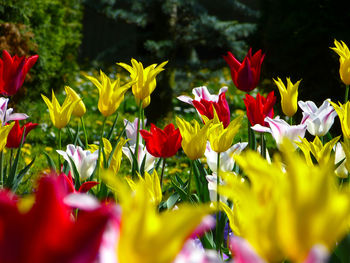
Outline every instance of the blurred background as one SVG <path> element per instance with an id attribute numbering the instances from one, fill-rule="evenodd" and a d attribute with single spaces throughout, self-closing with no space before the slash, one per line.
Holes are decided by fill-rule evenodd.
<path id="1" fill-rule="evenodd" d="M 92 69 L 115 73 L 122 70 L 116 66 L 116 62 L 130 63 L 130 59 L 134 58 L 143 62 L 144 66 L 169 60 L 166 70 L 159 75 L 156 89 L 152 96 L 152 103 L 146 110 L 147 117 L 152 120 L 156 120 L 174 110 L 174 97 L 185 93 L 189 94 L 194 87 L 205 84 L 215 90 L 226 84 L 222 79 L 229 75 L 227 66 L 222 57 L 230 50 L 239 60 L 243 59 L 251 46 L 254 52 L 260 49 L 266 54 L 263 64 L 259 91 L 274 91 L 278 97 L 277 89 L 271 79 L 291 77 L 292 82 L 302 79 L 299 91 L 299 100 L 313 100 L 318 106 L 326 97 L 335 101 L 343 99 L 345 89 L 339 78 L 339 66 L 338 55 L 328 48 L 334 45 L 334 39 L 342 40 L 350 46 L 350 1 L 324 0 L 223 0 L 219 1 L 203 0 L 6 0 L 0 0 L 0 50 L 5 49 L 12 55 L 27 56 L 39 53 L 39 60 L 30 72 L 22 90 L 13 100 L 18 101 L 24 98 L 33 102 L 41 100 L 40 93 L 49 94 L 51 90 L 62 89 L 65 84 L 73 86 L 81 70 L 88 71 Z M 243 102 L 239 101 L 236 107 L 242 107 Z M 230 81 L 230 91 L 235 88 Z"/>

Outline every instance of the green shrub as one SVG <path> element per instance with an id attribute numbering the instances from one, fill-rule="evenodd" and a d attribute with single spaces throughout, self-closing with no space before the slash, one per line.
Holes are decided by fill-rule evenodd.
<path id="1" fill-rule="evenodd" d="M 78 66 L 76 62 L 77 50 L 81 42 L 82 14 L 82 5 L 80 0 L 33 0 L 29 1 L 7 0 L 0 0 L 0 24 L 14 24 L 16 28 L 21 28 L 19 38 L 23 39 L 19 43 L 29 48 L 26 55 L 39 54 L 39 60 L 31 71 L 33 78 L 31 82 L 25 82 L 24 87 L 26 91 L 25 95 L 31 99 L 40 99 L 40 93 L 48 93 L 52 88 L 56 89 L 60 87 L 65 83 L 69 83 L 73 74 L 70 73 L 78 70 Z M 7 44 L 10 50 L 11 55 L 16 54 L 17 50 L 21 48 Z M 6 39 L 5 32 L 0 32 L 3 39 Z M 30 32 L 31 37 L 28 37 L 28 32 Z M 5 48 L 3 44 L 1 49 Z"/>

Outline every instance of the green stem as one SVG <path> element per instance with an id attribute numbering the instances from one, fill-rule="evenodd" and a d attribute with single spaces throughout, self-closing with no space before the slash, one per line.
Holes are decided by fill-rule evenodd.
<path id="1" fill-rule="evenodd" d="M 82 124 L 85 140 L 85 149 L 89 148 L 88 147 L 88 138 L 85 125 L 83 117 L 80 117 L 80 119 Z"/>
<path id="2" fill-rule="evenodd" d="M 12 147 L 10 151 L 9 166 L 9 170 L 8 168 L 9 174 L 12 168 L 10 167 L 12 167 L 13 153 L 13 149 Z"/>
<path id="3" fill-rule="evenodd" d="M 140 121 L 142 114 L 142 101 L 141 99 L 139 106 L 138 119 L 137 128 L 136 141 L 135 150 L 134 154 L 136 158 L 137 161 L 138 159 L 139 142 L 139 137 L 140 137 L 139 133 L 140 129 Z M 139 167 L 139 166 L 138 162 L 137 165 L 134 167 Z M 131 175 L 134 176 L 134 174 Z M 134 170 L 133 171 L 134 173 Z"/>
<path id="4" fill-rule="evenodd" d="M 104 117 L 103 124 L 102 123 L 102 127 L 99 143 L 99 149 L 97 163 L 96 162 L 97 168 L 97 180 L 99 183 L 100 179 L 100 167 L 101 153 L 103 149 L 102 145 L 103 143 L 103 139 L 105 123 L 106 123 L 107 117 Z M 99 184 L 99 188 L 101 188 L 101 184 Z"/>
<path id="5" fill-rule="evenodd" d="M 348 100 L 349 88 L 349 85 L 346 85 L 345 96 L 345 104 Z"/>
<path id="6" fill-rule="evenodd" d="M 58 148 L 60 151 L 62 147 L 61 146 L 61 129 L 58 129 Z M 58 168 L 58 174 L 60 174 L 61 170 L 61 165 L 60 154 L 58 154 L 58 165 L 57 170 Z"/>
<path id="7" fill-rule="evenodd" d="M 188 200 L 192 199 L 191 198 L 191 182 L 193 170 L 193 164 L 194 160 L 190 160 L 190 172 L 188 182 L 188 194 L 187 192 L 188 196 Z"/>
<path id="8" fill-rule="evenodd" d="M 264 137 L 264 133 L 263 132 L 260 134 L 261 138 L 261 156 L 264 158 L 266 158 L 266 146 Z"/>
<path id="9" fill-rule="evenodd" d="M 3 158 L 4 154 L 3 151 L 1 151 L 0 156 L 0 175 L 1 185 L 3 189 L 4 184 L 4 180 L 3 167 Z"/>
<path id="10" fill-rule="evenodd" d="M 322 143 L 323 146 L 324 144 L 324 136 L 321 136 L 320 139 Z"/>
<path id="11" fill-rule="evenodd" d="M 292 115 L 289 119 L 290 125 L 293 125 L 293 117 Z"/>
<path id="12" fill-rule="evenodd" d="M 220 198 L 219 190 L 220 180 L 220 153 L 221 152 L 217 153 L 217 191 L 217 196 L 216 194 L 217 200 L 217 204 L 216 221 L 216 246 L 217 250 L 221 252 L 220 236 L 219 229 L 219 216 Z"/>
<path id="13" fill-rule="evenodd" d="M 161 173 L 160 180 L 161 190 L 163 186 L 163 179 L 165 167 L 165 158 L 163 158 L 162 168 Z"/>

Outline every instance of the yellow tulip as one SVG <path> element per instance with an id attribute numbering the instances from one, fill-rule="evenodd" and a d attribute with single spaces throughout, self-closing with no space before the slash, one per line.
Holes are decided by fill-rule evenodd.
<path id="1" fill-rule="evenodd" d="M 339 56 L 339 60 L 340 64 L 339 72 L 341 80 L 347 85 L 350 85 L 350 53 L 349 49 L 345 43 L 342 40 L 340 44 L 337 40 L 334 40 L 335 47 L 330 48 L 335 51 Z"/>
<path id="2" fill-rule="evenodd" d="M 344 104 L 341 104 L 340 101 L 338 106 L 336 103 L 330 101 L 331 104 L 337 113 L 340 121 L 343 134 L 344 137 L 349 138 L 350 138 L 350 105 L 349 101 Z"/>
<path id="3" fill-rule="evenodd" d="M 242 182 L 239 177 L 224 177 L 225 185 L 219 188 L 219 192 L 233 201 L 234 205 L 234 211 L 226 206 L 224 210 L 228 210 L 231 227 L 236 233 L 246 239 L 252 245 L 259 255 L 269 262 L 277 262 L 285 258 L 297 262 L 301 262 L 305 260 L 311 248 L 317 244 L 322 244 L 332 251 L 334 247 L 347 233 L 350 213 L 350 200 L 349 189 L 345 188 L 341 189 L 337 186 L 334 173 L 334 163 L 328 162 L 313 166 L 308 165 L 304 159 L 296 152 L 294 152 L 291 143 L 285 140 L 280 147 L 283 158 L 275 156 L 274 161 L 270 164 L 257 153 L 251 151 L 235 156 L 237 162 L 249 179 L 249 183 Z M 282 169 L 281 160 L 286 165 Z"/>
<path id="4" fill-rule="evenodd" d="M 214 109 L 214 116 L 213 123 L 209 130 L 208 139 L 213 150 L 218 153 L 227 151 L 232 145 L 233 140 L 235 136 L 239 130 L 243 117 L 243 115 L 239 115 L 238 117 L 231 121 L 229 125 L 225 128 L 224 127 L 222 121 L 221 123 Z M 206 124 L 208 119 L 204 117 L 206 116 L 202 116 L 205 120 Z"/>
<path id="5" fill-rule="evenodd" d="M 128 65 L 124 63 L 116 63 L 120 66 L 126 69 L 130 74 L 131 79 L 135 81 L 132 87 L 132 91 L 134 95 L 137 104 L 139 105 L 142 100 L 142 107 L 145 108 L 150 104 L 150 95 L 156 87 L 156 77 L 160 72 L 164 70 L 164 66 L 169 62 L 167 61 L 162 63 L 157 66 L 157 64 L 153 64 L 149 66 L 144 69 L 143 64 L 139 62 L 134 59 L 131 59 L 132 66 Z"/>
<path id="6" fill-rule="evenodd" d="M 8 135 L 15 123 L 16 122 L 13 122 L 8 125 L 2 126 L 2 122 L 0 119 L 0 152 L 4 150 L 5 146 L 6 146 L 7 140 Z"/>
<path id="7" fill-rule="evenodd" d="M 144 179 L 138 172 L 138 182 L 135 181 L 127 177 L 126 180 L 132 190 L 135 191 L 137 187 L 137 185 L 141 183 L 144 184 L 148 191 L 148 193 L 150 197 L 150 201 L 156 205 L 160 205 L 159 204 L 162 200 L 162 192 L 159 178 L 157 173 L 155 169 L 154 169 L 152 175 L 147 172 L 145 172 Z"/>
<path id="8" fill-rule="evenodd" d="M 281 97 L 281 102 L 283 113 L 287 116 L 291 117 L 296 113 L 298 105 L 297 106 L 298 91 L 298 87 L 300 83 L 301 80 L 297 81 L 294 85 L 291 81 L 290 78 L 287 78 L 287 89 L 284 84 L 280 78 L 279 77 L 277 82 L 275 79 L 273 79 L 279 90 Z"/>
<path id="9" fill-rule="evenodd" d="M 73 89 L 68 86 L 65 86 L 65 90 L 67 95 L 70 96 L 74 100 L 79 100 L 79 101 L 76 105 L 72 113 L 72 115 L 80 118 L 81 117 L 86 113 L 86 108 L 84 103 L 79 96 Z"/>
<path id="10" fill-rule="evenodd" d="M 113 153 L 112 158 L 110 164 L 108 168 L 112 171 L 113 171 L 114 175 L 118 173 L 120 168 L 122 156 L 122 148 L 126 142 L 127 141 L 123 138 L 122 137 L 116 146 L 116 147 Z M 103 143 L 105 155 L 107 159 L 107 163 L 109 158 L 112 153 L 113 148 L 109 140 L 105 138 L 103 138 Z M 100 166 L 104 168 L 104 161 L 102 153 L 100 157 L 101 158 L 100 162 Z"/>
<path id="11" fill-rule="evenodd" d="M 182 142 L 181 144 L 184 151 L 188 158 L 192 160 L 195 160 L 204 156 L 204 152 L 205 152 L 208 133 L 211 122 L 207 122 L 201 129 L 199 124 L 195 119 L 193 122 L 193 126 L 188 122 L 176 116 L 176 122 L 178 127 L 179 127 L 182 138 Z"/>
<path id="12" fill-rule="evenodd" d="M 75 100 L 68 94 L 63 103 L 62 106 L 61 106 L 56 98 L 53 89 L 52 92 L 52 101 L 50 101 L 47 97 L 42 94 L 41 95 L 49 110 L 50 118 L 54 126 L 59 129 L 63 128 L 67 125 L 70 120 L 73 111 L 75 107 L 80 100 L 79 99 L 75 99 Z"/>
<path id="13" fill-rule="evenodd" d="M 94 77 L 86 75 L 84 76 L 87 78 L 98 88 L 99 95 L 98 108 L 101 113 L 106 117 L 110 116 L 117 110 L 121 103 L 124 99 L 124 95 L 127 90 L 136 82 L 132 81 L 120 87 L 120 79 L 115 80 L 111 80 L 107 75 L 100 70 L 100 80 Z"/>
<path id="14" fill-rule="evenodd" d="M 334 162 L 334 155 L 332 155 L 332 150 L 334 146 L 340 138 L 340 136 L 334 138 L 330 141 L 323 145 L 321 141 L 318 136 L 316 136 L 313 142 L 310 142 L 305 138 L 302 139 L 301 142 L 295 141 L 295 144 L 301 149 L 304 154 L 306 161 L 308 165 L 313 165 L 313 164 L 310 153 L 315 157 L 316 161 L 320 164 L 326 164 L 330 161 Z"/>
<path id="15" fill-rule="evenodd" d="M 107 184 L 116 194 L 122 209 L 120 236 L 116 252 L 119 263 L 169 263 L 173 262 L 176 256 L 181 250 L 186 240 L 191 234 L 207 214 L 213 211 L 208 205 L 197 205 L 183 204 L 176 210 L 169 210 L 159 213 L 156 205 L 150 193 L 149 186 L 141 180 L 136 183 L 132 190 L 122 178 L 104 175 L 102 178 L 107 179 Z"/>

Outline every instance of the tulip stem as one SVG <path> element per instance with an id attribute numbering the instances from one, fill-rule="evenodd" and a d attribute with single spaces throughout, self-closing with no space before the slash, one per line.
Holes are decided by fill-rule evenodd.
<path id="1" fill-rule="evenodd" d="M 349 85 L 346 85 L 345 96 L 345 104 L 348 100 L 349 88 Z"/>
<path id="2" fill-rule="evenodd" d="M 163 159 L 162 166 L 162 168 L 161 173 L 160 180 L 161 190 L 163 186 L 163 178 L 165 167 L 165 158 L 161 158 Z"/>
<path id="3" fill-rule="evenodd" d="M 103 123 L 102 125 L 101 136 L 100 134 L 99 148 L 98 157 L 96 165 L 97 167 L 97 181 L 100 181 L 100 167 L 101 153 L 103 150 L 103 146 L 102 148 L 103 142 L 103 138 L 105 125 L 107 118 L 108 117 L 104 117 Z M 101 189 L 101 185 L 103 184 L 99 184 L 99 189 L 100 187 L 99 191 Z"/>
<path id="4" fill-rule="evenodd" d="M 82 124 L 85 140 L 85 149 L 89 148 L 88 147 L 88 139 L 85 125 L 84 121 L 83 116 L 81 117 L 80 118 Z"/>
<path id="5" fill-rule="evenodd" d="M 264 132 L 260 133 L 261 139 L 261 156 L 264 158 L 266 158 L 266 145 L 264 137 L 264 133 L 262 133 Z"/>
<path id="6" fill-rule="evenodd" d="M 217 188 L 216 190 L 217 194 L 216 196 L 217 200 L 217 204 L 216 221 L 216 248 L 218 252 L 219 250 L 221 254 L 220 234 L 219 231 L 219 216 L 220 198 L 219 190 L 220 180 L 220 152 L 218 152 L 217 155 Z"/>
<path id="7" fill-rule="evenodd" d="M 1 185 L 3 189 L 4 184 L 4 180 L 3 167 L 3 158 L 4 154 L 3 151 L 1 151 L 0 156 L 0 173 Z"/>
<path id="8" fill-rule="evenodd" d="M 61 150 L 61 129 L 58 129 L 58 149 Z M 58 165 L 57 170 L 58 168 L 58 174 L 60 174 L 61 169 L 61 165 L 60 154 L 58 154 Z"/>
<path id="9" fill-rule="evenodd" d="M 139 133 L 140 129 L 140 121 L 142 114 L 142 100 L 141 100 L 139 105 L 138 120 L 137 126 L 136 141 L 135 151 L 134 154 L 136 158 L 137 161 L 138 159 L 139 142 L 139 137 L 140 137 Z M 139 167 L 139 166 L 138 162 L 137 165 L 134 167 Z M 135 175 L 133 174 L 132 174 L 133 177 Z M 134 169 L 133 172 L 134 173 Z"/>
<path id="10" fill-rule="evenodd" d="M 188 182 L 187 189 L 188 187 L 187 191 L 188 189 L 188 200 L 191 200 L 191 182 L 193 170 L 193 162 L 195 161 L 191 160 L 190 161 L 190 172 Z"/>
<path id="11" fill-rule="evenodd" d="M 290 125 L 293 125 L 293 118 L 292 115 L 289 119 Z"/>

